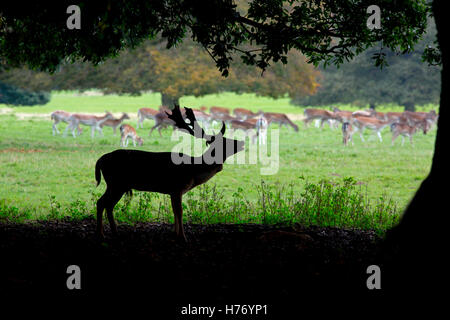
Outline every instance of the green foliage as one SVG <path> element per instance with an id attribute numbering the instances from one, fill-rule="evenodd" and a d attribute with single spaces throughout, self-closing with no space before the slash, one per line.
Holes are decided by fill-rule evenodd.
<path id="1" fill-rule="evenodd" d="M 31 219 L 33 215 L 30 209 L 26 208 L 19 209 L 19 208 L 13 205 L 7 203 L 5 199 L 0 199 L 0 221 L 7 221 L 22 222 Z"/>
<path id="2" fill-rule="evenodd" d="M 230 200 L 223 196 L 223 192 L 215 185 L 202 185 L 187 194 L 183 203 L 184 217 L 184 223 L 203 224 L 230 223 L 238 224 L 249 223 L 292 225 L 298 223 L 306 226 L 339 227 L 373 230 L 383 232 L 398 223 L 399 217 L 395 204 L 382 196 L 374 206 L 360 188 L 356 188 L 356 181 L 351 178 L 346 178 L 334 185 L 326 181 L 321 181 L 316 184 L 309 182 L 305 183 L 305 191 L 301 193 L 294 192 L 293 184 L 287 185 L 270 185 L 262 181 L 258 189 L 259 199 L 252 201 L 246 198 L 244 191 L 240 186 Z M 158 222 L 173 223 L 173 214 L 168 196 L 152 193 L 136 192 L 136 199 L 132 202 L 131 197 L 127 196 L 117 205 L 114 211 L 115 219 L 122 223 Z M 95 202 L 90 206 L 85 202 L 78 200 L 70 203 L 63 209 L 51 195 L 52 206 L 50 213 L 43 219 L 73 219 L 77 220 L 95 217 Z M 18 208 L 1 204 L 0 209 L 0 218 L 15 221 L 23 219 L 23 215 L 18 214 Z"/>
<path id="3" fill-rule="evenodd" d="M 300 96 L 293 99 L 293 103 L 301 105 L 323 105 L 339 103 L 352 103 L 358 105 L 372 105 L 394 103 L 414 109 L 414 105 L 439 102 L 441 85 L 440 68 L 436 66 L 430 66 L 422 62 L 422 56 L 426 50 L 436 40 L 436 29 L 431 20 L 427 32 L 423 40 L 418 43 L 414 52 L 399 56 L 391 52 L 383 53 L 389 66 L 381 70 L 373 65 L 372 58 L 373 54 L 380 53 L 379 50 L 373 49 L 369 50 L 357 57 L 352 61 L 337 68 L 330 66 L 325 69 L 321 68 L 322 80 L 316 94 L 306 97 Z"/>
<path id="4" fill-rule="evenodd" d="M 148 38 L 154 39 L 159 33 L 170 48 L 178 45 L 188 36 L 207 50 L 218 68 L 225 76 L 229 74 L 229 68 L 234 54 L 240 54 L 244 63 L 255 65 L 264 70 L 270 63 L 280 61 L 286 63 L 288 50 L 299 49 L 314 65 L 320 62 L 340 64 L 381 41 L 385 47 L 399 53 L 408 53 L 414 51 L 414 45 L 424 33 L 430 8 L 427 0 L 405 1 L 380 0 L 376 3 L 383 11 L 382 29 L 367 29 L 367 8 L 373 4 L 373 0 L 343 1 L 304 1 L 254 0 L 245 5 L 228 0 L 167 0 L 139 1 L 121 0 L 115 1 L 77 1 L 82 13 L 82 25 L 80 30 L 70 30 L 65 27 L 67 18 L 66 9 L 72 2 L 68 1 L 52 2 L 46 1 L 13 8 L 6 3 L 1 7 L 0 58 L 4 65 L 16 67 L 26 65 L 33 69 L 55 71 L 62 60 L 73 61 L 81 59 L 97 64 L 116 55 L 124 48 L 134 48 Z"/>
<path id="5" fill-rule="evenodd" d="M 46 104 L 50 99 L 50 94 L 47 92 L 32 92 L 3 83 L 0 82 L 0 104 L 15 105 L 29 105 L 27 106 L 35 105 L 39 105 Z"/>

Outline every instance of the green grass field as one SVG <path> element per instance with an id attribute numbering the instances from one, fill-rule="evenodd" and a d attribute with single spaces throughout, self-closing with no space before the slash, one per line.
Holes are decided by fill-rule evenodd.
<path id="1" fill-rule="evenodd" d="M 35 217 L 45 216 L 50 212 L 51 204 L 56 202 L 65 205 L 78 201 L 93 202 L 105 187 L 104 183 L 95 189 L 94 168 L 96 160 L 103 154 L 119 148 L 119 136 L 113 136 L 111 128 L 104 128 L 104 136 L 91 139 L 89 127 L 79 138 L 52 136 L 51 121 L 46 117 L 23 117 L 19 115 L 49 113 L 58 109 L 74 112 L 101 112 L 105 111 L 135 113 L 139 107 L 158 107 L 160 98 L 158 94 L 147 94 L 139 97 L 119 96 L 75 96 L 73 92 L 54 93 L 51 102 L 44 106 L 8 108 L 0 104 L 0 177 L 1 201 L 6 205 L 29 209 Z M 280 190 L 285 186 L 292 185 L 294 192 L 301 193 L 305 186 L 305 181 L 317 183 L 322 180 L 338 183 L 346 177 L 353 177 L 361 190 L 374 204 L 382 197 L 393 200 L 401 212 L 429 170 L 433 151 L 436 127 L 427 135 L 419 133 L 414 136 L 414 148 L 406 140 L 404 146 L 400 146 L 401 138 L 397 139 L 395 146 L 391 146 L 389 127 L 384 130 L 382 144 L 370 131 L 365 132 L 366 142 L 362 143 L 358 135 L 354 136 L 355 146 L 344 147 L 340 130 L 332 130 L 326 125 L 322 131 L 312 126 L 306 130 L 299 120 L 300 132 L 295 132 L 290 128 L 281 128 L 279 140 L 279 171 L 273 175 L 260 175 L 260 169 L 265 166 L 258 164 L 248 164 L 242 165 L 228 164 L 221 173 L 208 182 L 209 187 L 215 186 L 226 199 L 235 199 L 237 194 L 248 202 L 259 202 L 258 187 L 263 182 Z M 255 110 L 276 111 L 292 114 L 302 113 L 303 109 L 290 105 L 288 99 L 275 100 L 247 95 L 225 93 L 201 98 L 187 97 L 181 100 L 182 106 L 197 107 L 203 105 L 209 106 L 244 107 Z M 177 142 L 170 139 L 172 129 L 165 130 L 161 139 L 156 131 L 151 138 L 147 136 L 153 122 L 147 120 L 137 133 L 144 138 L 144 144 L 140 149 L 150 151 L 169 151 Z M 136 126 L 135 118 L 125 122 Z M 67 124 L 61 123 L 59 127 L 62 132 Z M 425 106 L 419 110 L 428 110 L 434 106 Z M 386 110 L 400 109 L 389 105 Z M 122 170 L 128 170 L 125 163 Z M 347 107 L 344 109 L 359 109 Z"/>

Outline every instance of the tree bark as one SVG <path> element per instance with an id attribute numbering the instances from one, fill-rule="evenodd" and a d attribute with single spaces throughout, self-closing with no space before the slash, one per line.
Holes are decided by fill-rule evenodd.
<path id="1" fill-rule="evenodd" d="M 416 110 L 415 108 L 415 104 L 413 102 L 407 101 L 409 102 L 406 102 L 402 105 L 404 105 L 404 110 L 406 111 L 410 111 L 414 112 Z"/>
<path id="2" fill-rule="evenodd" d="M 448 282 L 448 245 L 448 218 L 449 212 L 448 193 L 450 153 L 444 144 L 449 138 L 449 106 L 450 102 L 449 53 L 446 42 L 450 35 L 446 23 L 446 13 L 443 0 L 433 0 L 433 10 L 437 28 L 437 35 L 442 55 L 441 90 L 441 96 L 435 146 L 431 169 L 428 176 L 422 183 L 406 210 L 398 226 L 389 231 L 386 238 L 384 251 L 388 276 L 388 286 L 403 293 L 413 294 L 434 294 L 437 286 L 446 287 L 444 282 Z"/>
<path id="3" fill-rule="evenodd" d="M 161 99 L 162 105 L 171 108 L 169 109 L 173 109 L 173 108 L 175 104 L 179 104 L 179 98 L 173 97 L 163 93 L 161 95 Z"/>

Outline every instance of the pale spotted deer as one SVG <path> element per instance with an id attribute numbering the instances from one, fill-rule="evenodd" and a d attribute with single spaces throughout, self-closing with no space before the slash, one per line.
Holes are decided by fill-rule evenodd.
<path id="1" fill-rule="evenodd" d="M 121 117 L 118 119 L 109 119 L 100 124 L 100 128 L 104 129 L 103 128 L 104 126 L 108 126 L 113 128 L 113 134 L 115 137 L 116 133 L 116 129 L 121 125 L 124 120 L 129 119 L 130 119 L 127 113 L 122 113 Z"/>
<path id="2" fill-rule="evenodd" d="M 68 112 L 60 110 L 58 110 L 51 113 L 51 119 L 54 121 L 52 127 L 52 131 L 53 135 L 58 134 L 60 133 L 57 127 L 57 124 L 61 122 L 69 123 L 69 119 L 72 114 Z M 82 131 L 82 129 L 78 124 L 77 131 L 78 135 L 81 135 Z"/>
<path id="3" fill-rule="evenodd" d="M 393 122 L 386 121 L 382 121 L 375 118 L 369 117 L 358 116 L 353 119 L 353 124 L 359 131 L 361 140 L 364 142 L 363 133 L 364 129 L 367 128 L 371 129 L 377 134 L 380 141 L 381 143 L 382 141 L 382 137 L 380 131 L 384 128 L 392 123 Z"/>
<path id="4" fill-rule="evenodd" d="M 185 121 L 177 104 L 171 113 L 167 115 L 176 125 L 180 129 L 184 130 L 194 137 L 204 139 L 209 147 L 203 155 L 195 157 L 176 152 L 148 152 L 136 150 L 118 150 L 105 154 L 98 159 L 95 166 L 95 180 L 100 184 L 102 173 L 107 186 L 105 192 L 97 202 L 97 235 L 104 238 L 102 218 L 105 209 L 113 233 L 117 235 L 117 229 L 113 215 L 113 210 L 115 206 L 125 193 L 131 194 L 132 190 L 155 192 L 170 195 L 172 207 L 175 219 L 175 231 L 178 237 L 186 241 L 186 237 L 184 232 L 182 216 L 183 212 L 182 197 L 188 191 L 206 182 L 223 169 L 223 165 L 227 158 L 245 149 L 244 142 L 223 137 L 226 129 L 224 123 L 218 135 L 207 135 L 197 122 L 191 109 L 185 107 L 188 124 Z"/>
<path id="5" fill-rule="evenodd" d="M 131 126 L 127 124 L 124 124 L 120 126 L 120 130 L 121 136 L 120 146 L 125 147 L 127 147 L 130 138 L 132 139 L 134 147 L 136 147 L 136 141 L 138 144 L 138 146 L 142 146 L 143 142 L 143 139 L 137 135 L 136 130 Z"/>
<path id="6" fill-rule="evenodd" d="M 101 129 L 100 125 L 104 122 L 110 119 L 114 118 L 112 114 L 106 111 L 105 115 L 101 117 L 92 115 L 80 114 L 73 114 L 68 118 L 69 124 L 64 132 L 64 136 L 66 136 L 68 130 L 72 130 L 73 137 L 75 138 L 75 129 L 81 124 L 91 127 L 91 137 L 94 138 L 95 130 L 99 131 L 103 135 L 102 129 Z"/>

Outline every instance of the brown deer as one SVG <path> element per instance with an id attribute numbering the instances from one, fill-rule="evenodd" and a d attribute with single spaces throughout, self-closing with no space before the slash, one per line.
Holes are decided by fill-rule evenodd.
<path id="1" fill-rule="evenodd" d="M 186 131 L 194 137 L 204 139 L 209 147 L 204 154 L 198 157 L 194 157 L 177 152 L 148 152 L 136 150 L 127 150 L 121 149 L 105 154 L 96 161 L 95 175 L 97 186 L 100 182 L 102 173 L 107 186 L 106 191 L 97 202 L 97 234 L 103 238 L 103 231 L 102 216 L 105 209 L 113 233 L 117 235 L 117 229 L 113 215 L 113 208 L 125 193 L 131 194 L 132 190 L 155 192 L 170 195 L 172 207 L 175 219 L 175 231 L 178 237 L 186 241 L 182 220 L 182 195 L 197 186 L 206 182 L 223 169 L 223 164 L 227 158 L 243 150 L 245 142 L 224 137 L 226 129 L 224 123 L 218 135 L 207 135 L 197 122 L 191 109 L 185 107 L 188 124 L 183 118 L 179 106 L 176 104 L 171 114 L 167 113 L 168 117 L 175 123 L 178 128 Z M 127 170 L 122 169 L 126 166 Z"/>
<path id="2" fill-rule="evenodd" d="M 314 120 L 320 120 L 320 127 L 322 130 L 324 122 L 328 122 L 330 126 L 330 128 L 332 128 L 333 122 L 336 118 L 333 112 L 327 110 L 311 108 L 308 108 L 304 110 L 304 113 L 305 117 L 303 120 L 306 128 L 307 126 L 308 128 L 309 123 Z"/>
<path id="3" fill-rule="evenodd" d="M 352 124 L 348 122 L 344 122 L 342 125 L 343 140 L 344 146 L 346 146 L 348 145 L 348 141 L 352 141 L 351 142 L 353 146 L 353 133 L 354 133 L 353 129 Z"/>
<path id="4" fill-rule="evenodd" d="M 166 112 L 159 112 L 154 116 L 155 124 L 151 129 L 149 132 L 149 135 L 150 137 L 154 129 L 158 128 L 158 130 L 160 137 L 162 137 L 161 130 L 161 129 L 166 128 L 170 126 L 175 127 L 175 123 L 167 116 Z"/>
<path id="5" fill-rule="evenodd" d="M 209 111 L 212 116 L 221 115 L 230 115 L 230 110 L 227 108 L 222 107 L 212 106 Z"/>
<path id="6" fill-rule="evenodd" d="M 142 124 L 145 119 L 154 119 L 155 116 L 159 111 L 149 108 L 140 108 L 137 113 L 138 119 L 137 128 L 143 128 L 143 124 Z"/>
<path id="7" fill-rule="evenodd" d="M 234 113 L 235 117 L 241 120 L 247 120 L 251 118 L 254 118 L 263 114 L 262 110 L 257 113 L 255 113 L 250 110 L 242 108 L 236 108 L 233 111 L 233 115 Z"/>
<path id="8" fill-rule="evenodd" d="M 127 124 L 125 124 L 120 126 L 121 138 L 120 146 L 125 147 L 129 146 L 128 145 L 128 140 L 130 137 L 133 141 L 134 148 L 135 146 L 136 148 L 136 141 L 140 147 L 143 143 L 143 139 L 137 135 L 136 130 L 131 126 Z"/>
<path id="9" fill-rule="evenodd" d="M 130 118 L 127 113 L 122 113 L 122 116 L 118 119 L 109 119 L 100 124 L 100 128 L 104 129 L 103 128 L 104 126 L 108 126 L 113 128 L 113 134 L 115 137 L 117 127 L 119 127 L 125 119 L 130 119 Z"/>
<path id="10" fill-rule="evenodd" d="M 414 126 L 410 126 L 408 123 L 404 122 L 396 122 L 391 124 L 390 129 L 391 127 L 392 137 L 392 145 L 394 145 L 394 142 L 396 138 L 400 135 L 402 136 L 402 142 L 401 144 L 403 147 L 405 136 L 410 138 L 410 144 L 413 145 L 413 141 L 412 138 L 415 133 L 416 133 L 417 129 L 418 128 Z"/>
<path id="11" fill-rule="evenodd" d="M 290 120 L 286 114 L 281 113 L 277 113 L 267 112 L 269 113 L 264 113 L 264 115 L 267 120 L 269 125 L 272 123 L 279 123 L 280 129 L 282 125 L 288 125 L 292 127 L 297 133 L 298 131 L 298 126 Z"/>
<path id="12" fill-rule="evenodd" d="M 257 119 L 250 119 L 246 121 L 238 120 L 231 120 L 230 123 L 230 127 L 235 130 L 241 130 L 248 134 L 249 138 L 252 142 L 253 144 L 256 143 L 257 134 L 256 129 L 256 125 Z M 253 121 L 248 121 L 250 120 L 255 120 Z"/>

